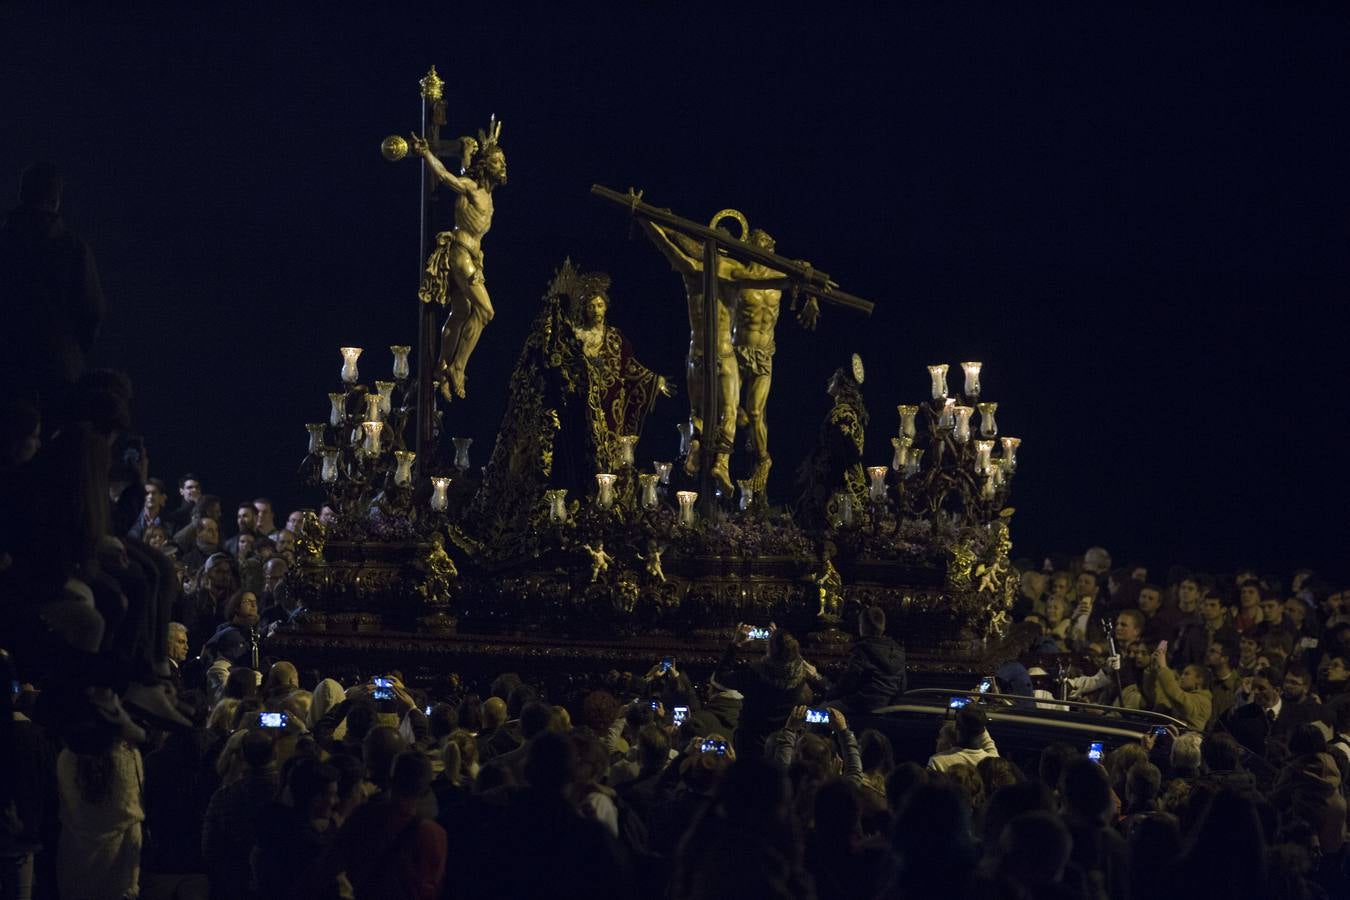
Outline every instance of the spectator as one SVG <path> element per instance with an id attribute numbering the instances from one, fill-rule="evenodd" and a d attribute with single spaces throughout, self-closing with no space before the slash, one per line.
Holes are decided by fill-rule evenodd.
<path id="1" fill-rule="evenodd" d="M 287 900 L 295 894 L 297 887 L 314 876 L 307 870 L 317 866 L 336 829 L 332 827 L 332 816 L 339 798 L 337 769 L 312 757 L 297 759 L 288 774 L 285 793 L 290 802 L 273 801 L 259 816 L 256 840 L 250 858 L 253 885 L 258 900 Z"/>
<path id="2" fill-rule="evenodd" d="M 725 689 L 737 690 L 744 698 L 734 738 L 738 756 L 762 757 L 767 753 L 766 739 L 785 720 L 795 707 L 809 704 L 813 695 L 812 684 L 822 688 L 826 685 L 814 668 L 802 658 L 797 640 L 785 631 L 773 629 L 768 640 L 765 655 L 745 669 L 734 669 L 737 651 L 749 641 L 750 626 L 740 623 L 714 674 L 714 680 Z"/>
<path id="3" fill-rule="evenodd" d="M 276 797 L 279 787 L 273 739 L 266 731 L 252 730 L 243 735 L 239 750 L 246 768 L 242 778 L 220 788 L 211 796 L 202 825 L 202 855 L 206 864 L 212 898 L 247 898 L 251 896 L 251 877 L 250 854 L 257 837 L 258 816 Z"/>
<path id="4" fill-rule="evenodd" d="M 1209 689 L 1211 674 L 1208 668 L 1195 664 L 1187 665 L 1179 677 L 1168 665 L 1165 649 L 1155 650 L 1150 667 L 1144 673 L 1143 694 L 1154 710 L 1168 714 L 1187 722 L 1190 726 L 1199 730 L 1205 729 L 1209 723 L 1213 706 L 1212 694 Z"/>
<path id="5" fill-rule="evenodd" d="M 891 703 L 906 690 L 906 674 L 905 653 L 901 646 L 885 634 L 887 616 L 879 606 L 869 606 L 862 610 L 858 618 L 859 638 L 853 643 L 845 670 L 826 703 L 848 714 L 867 713 Z"/>
<path id="6" fill-rule="evenodd" d="M 123 741 L 117 740 L 93 752 L 75 753 L 69 748 L 62 750 L 56 762 L 61 804 L 61 833 L 57 862 L 58 888 L 62 897 L 111 897 L 138 895 L 141 862 L 143 810 L 140 791 L 144 776 L 140 752 Z"/>
<path id="7" fill-rule="evenodd" d="M 930 757 L 927 764 L 929 769 L 940 772 L 960 764 L 975 766 L 984 758 L 998 755 L 998 750 L 987 729 L 988 719 L 984 711 L 976 705 L 968 705 L 958 710 L 955 718 L 954 735 L 955 746 L 948 750 L 939 752 Z"/>
<path id="8" fill-rule="evenodd" d="M 1127 897 L 1129 882 L 1128 848 L 1124 839 L 1108 823 L 1113 811 L 1113 803 L 1110 785 L 1101 765 L 1080 756 L 1068 764 L 1063 771 L 1061 787 L 1065 823 L 1073 840 L 1072 862 L 1084 875 L 1087 881 L 1102 884 L 1110 898 Z"/>

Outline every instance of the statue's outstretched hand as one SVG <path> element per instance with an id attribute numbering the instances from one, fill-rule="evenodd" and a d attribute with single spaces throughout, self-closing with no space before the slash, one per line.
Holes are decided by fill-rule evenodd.
<path id="1" fill-rule="evenodd" d="M 414 133 L 410 137 L 410 144 L 414 152 L 420 155 L 425 155 L 429 148 L 428 142 L 422 137 Z"/>
<path id="2" fill-rule="evenodd" d="M 676 387 L 667 379 L 663 376 L 658 376 L 657 386 L 657 390 L 663 397 L 671 398 L 675 396 L 677 392 Z"/>
<path id="3" fill-rule="evenodd" d="M 819 306 L 816 297 L 809 297 L 798 312 L 797 319 L 800 325 L 807 330 L 815 330 L 819 317 Z"/>

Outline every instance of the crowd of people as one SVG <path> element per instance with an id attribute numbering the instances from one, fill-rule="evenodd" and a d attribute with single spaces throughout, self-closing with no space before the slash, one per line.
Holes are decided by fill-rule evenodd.
<path id="1" fill-rule="evenodd" d="M 68 281 L 33 283 L 67 305 L 33 327 L 66 334 L 59 368 L 5 401 L 0 479 L 0 665 L 11 685 L 0 706 L 0 898 L 375 898 L 624 896 L 833 898 L 990 896 L 1016 898 L 1347 896 L 1346 789 L 1350 757 L 1350 618 L 1342 590 L 1302 571 L 1287 582 L 1247 569 L 1221 579 L 1177 567 L 1154 579 L 1143 566 L 1114 567 L 1101 547 L 1074 559 L 1022 560 L 1005 664 L 993 679 L 996 692 L 1048 704 L 1067 696 L 1168 714 L 1184 724 L 1090 758 L 1082 748 L 1051 742 L 1031 766 L 1000 756 L 989 706 L 971 703 L 934 731 L 932 752 L 906 758 L 868 716 L 906 691 L 905 650 L 878 607 L 856 611 L 856 638 L 846 665 L 831 678 L 811 663 L 792 634 L 773 628 L 761 647 L 741 625 L 712 673 L 685 672 L 678 658 L 656 660 L 649 671 L 536 682 L 508 672 L 481 683 L 443 677 L 453 688 L 432 696 L 396 672 L 368 672 L 345 683 L 268 654 L 268 635 L 298 611 L 286 588 L 300 514 L 279 521 L 265 496 L 227 506 L 193 473 L 169 483 L 152 477 L 146 448 L 131 428 L 132 385 L 124 375 L 81 367 L 102 307 L 90 257 L 59 225 L 60 179 L 45 169 L 26 175 L 19 234 L 0 235 L 4 264 L 69 273 Z M 1082 661 L 1051 676 L 1047 659 Z M 23 256 L 24 239 L 52 253 Z"/>

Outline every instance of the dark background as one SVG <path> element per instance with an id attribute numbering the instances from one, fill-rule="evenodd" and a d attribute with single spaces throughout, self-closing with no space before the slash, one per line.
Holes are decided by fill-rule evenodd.
<path id="1" fill-rule="evenodd" d="M 388 344 L 416 342 L 417 170 L 379 158 L 379 140 L 418 125 L 418 79 L 433 62 L 447 81 L 451 133 L 471 133 L 498 113 L 511 174 L 485 245 L 488 282 L 498 313 L 470 366 L 470 401 L 451 410 L 450 432 L 474 437 L 475 464 L 485 463 L 505 401 L 505 383 L 538 300 L 564 255 L 615 276 L 612 316 L 652 368 L 680 373 L 687 333 L 680 282 L 619 210 L 587 195 L 590 184 L 644 188 L 648 200 L 700 221 L 730 205 L 775 235 L 781 253 L 807 259 L 878 306 L 871 319 L 828 306 L 815 336 L 783 318 L 770 413 L 774 502 L 788 501 L 792 474 L 826 411 L 825 378 L 856 349 L 867 363 L 868 463 L 888 463 L 895 404 L 927 397 L 927 363 L 980 359 L 1003 432 L 1025 438 L 1015 488 L 1015 553 L 1076 552 L 1098 542 L 1125 559 L 1226 570 L 1250 560 L 1271 573 L 1306 565 L 1344 577 L 1348 412 L 1343 317 L 1347 281 L 1347 18 L 1334 7 L 1093 13 L 998 6 L 862 14 L 718 11 L 682 4 L 672 14 L 545 12 L 419 12 L 404 5 L 353 18 L 318 7 L 273 18 L 235 8 L 214 13 L 43 4 L 0 8 L 0 177 L 13 180 L 33 158 L 51 158 L 68 172 L 67 220 L 95 246 L 111 311 L 95 361 L 130 371 L 155 473 L 170 480 L 190 467 L 227 503 L 262 492 L 275 498 L 281 515 L 305 498 L 293 474 L 305 448 L 304 422 L 324 419 L 343 343 L 364 346 L 363 379 L 388 373 Z M 660 406 L 645 430 L 640 458 L 672 459 L 686 396 Z"/>

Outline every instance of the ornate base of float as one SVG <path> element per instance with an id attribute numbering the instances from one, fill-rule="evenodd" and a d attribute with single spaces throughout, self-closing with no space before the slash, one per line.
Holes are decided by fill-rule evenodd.
<path id="1" fill-rule="evenodd" d="M 625 568 L 591 583 L 589 566 L 578 565 L 577 554 L 558 550 L 510 570 L 463 572 L 451 583 L 437 572 L 437 544 L 327 543 L 323 557 L 299 568 L 291 582 L 304 609 L 292 625 L 268 638 L 266 653 L 329 673 L 355 675 L 397 668 L 412 682 L 434 687 L 452 678 L 480 679 L 508 670 L 545 680 L 562 673 L 575 677 L 617 670 L 643 672 L 661 657 L 674 657 L 696 680 L 708 677 L 736 623 L 775 624 L 800 636 L 806 656 L 828 671 L 843 665 L 861 608 L 877 605 L 887 613 L 888 633 L 906 645 L 914 685 L 967 684 L 986 669 L 985 642 L 961 611 L 988 606 L 975 588 L 955 589 L 943 569 L 872 560 L 839 561 L 842 589 L 825 616 L 810 557 L 668 557 L 663 581 Z"/>

